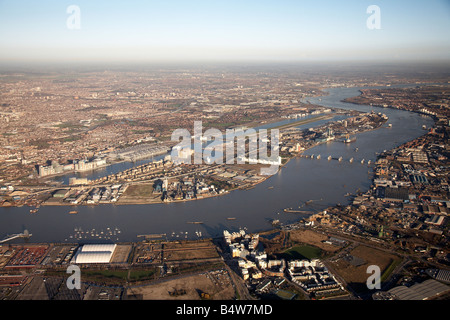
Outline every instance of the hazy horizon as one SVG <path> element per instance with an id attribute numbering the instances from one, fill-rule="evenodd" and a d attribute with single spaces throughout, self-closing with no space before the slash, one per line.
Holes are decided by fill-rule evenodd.
<path id="1" fill-rule="evenodd" d="M 344 62 L 385 61 L 450 61 L 450 44 L 447 37 L 450 26 L 450 2 L 445 0 L 419 1 L 370 1 L 347 0 L 338 3 L 330 0 L 314 1 L 309 0 L 301 1 L 208 1 L 200 0 L 142 1 L 134 0 L 125 2 L 117 1 L 22 1 L 1 0 L 0 5 L 0 63 L 108 63 L 145 63 L 252 62 L 291 62 L 340 61 Z M 379 7 L 379 28 L 372 29 L 367 26 L 373 14 L 367 10 L 372 5 Z M 74 5 L 79 11 L 79 15 L 69 8 Z"/>
<path id="2" fill-rule="evenodd" d="M 155 72 L 160 71 L 187 72 L 191 71 L 196 72 L 202 70 L 213 72 L 269 72 L 280 73 L 319 74 L 327 73 L 331 75 L 356 74 L 374 75 L 381 74 L 403 75 L 408 74 L 416 74 L 440 76 L 444 77 L 450 75 L 450 60 L 436 61 L 425 60 L 411 61 L 311 61 L 225 61 L 168 61 L 164 62 L 146 61 L 130 61 L 100 62 L 87 61 L 79 62 L 53 62 L 44 61 L 8 62 L 0 61 L 0 71 L 3 76 L 18 74 L 36 75 L 68 73 L 101 72 L 109 71 L 114 72 Z"/>

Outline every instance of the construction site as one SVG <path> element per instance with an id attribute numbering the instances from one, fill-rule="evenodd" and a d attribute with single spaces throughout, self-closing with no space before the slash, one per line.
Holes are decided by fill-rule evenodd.
<path id="1" fill-rule="evenodd" d="M 184 277 L 179 277 L 158 283 L 145 286 L 133 287 L 129 288 L 127 292 L 128 299 L 159 300 L 229 300 L 235 298 L 235 293 L 230 275 L 227 270 L 223 269 L 208 271 L 200 274 L 188 275 Z"/>

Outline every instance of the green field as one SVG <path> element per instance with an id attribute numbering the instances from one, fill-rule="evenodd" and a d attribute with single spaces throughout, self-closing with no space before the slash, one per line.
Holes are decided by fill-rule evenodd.
<path id="1" fill-rule="evenodd" d="M 155 268 L 151 268 L 153 269 L 145 270 L 133 270 L 130 272 L 129 279 L 131 281 L 141 281 L 152 280 L 154 279 L 156 274 L 157 274 L 157 269 Z"/>
<path id="2" fill-rule="evenodd" d="M 285 300 L 293 300 L 297 295 L 296 293 L 285 290 L 278 290 L 276 293 L 276 294 L 280 299 Z"/>
<path id="3" fill-rule="evenodd" d="M 157 272 L 156 268 L 152 268 L 147 270 L 130 270 L 132 271 L 124 270 L 101 270 L 83 271 L 82 276 L 87 280 L 97 282 L 120 283 L 126 281 L 127 279 L 132 282 L 138 281 L 142 281 L 153 280 Z"/>
<path id="4" fill-rule="evenodd" d="M 83 270 L 82 273 L 82 281 L 89 280 L 89 281 L 98 282 L 117 282 L 126 281 L 128 273 L 128 271 L 126 270 Z"/>
<path id="5" fill-rule="evenodd" d="M 401 260 L 397 259 L 393 260 L 392 261 L 388 267 L 386 268 L 381 276 L 381 277 L 380 281 L 382 282 L 386 281 L 392 272 L 401 262 Z"/>
<path id="6" fill-rule="evenodd" d="M 294 246 L 278 255 L 280 256 L 278 257 L 288 260 L 309 259 L 309 260 L 317 258 L 320 258 L 322 253 L 321 249 L 312 246 L 304 245 L 300 245 L 298 246 Z"/>

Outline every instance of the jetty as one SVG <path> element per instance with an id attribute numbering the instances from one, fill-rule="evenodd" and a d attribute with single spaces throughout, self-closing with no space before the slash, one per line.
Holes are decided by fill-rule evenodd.
<path id="1" fill-rule="evenodd" d="M 302 210 L 296 210 L 289 208 L 285 208 L 283 211 L 287 213 L 296 213 L 307 214 L 311 214 L 311 212 Z"/>
<path id="2" fill-rule="evenodd" d="M 29 239 L 32 235 L 33 234 L 30 234 L 28 230 L 24 230 L 24 232 L 22 233 L 10 235 L 6 236 L 3 240 L 0 240 L 0 244 L 9 241 L 19 238 Z"/>

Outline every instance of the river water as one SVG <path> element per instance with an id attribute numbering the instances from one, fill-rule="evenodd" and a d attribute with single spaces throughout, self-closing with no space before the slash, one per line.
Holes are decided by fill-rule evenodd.
<path id="1" fill-rule="evenodd" d="M 306 216 L 294 213 L 284 213 L 283 209 L 289 207 L 295 209 L 317 212 L 337 203 L 348 204 L 347 193 L 354 193 L 358 190 L 367 191 L 371 184 L 370 172 L 372 168 L 367 165 L 367 160 L 375 161 L 377 153 L 390 149 L 424 134 L 422 125 L 433 126 L 433 120 L 429 117 L 410 112 L 393 109 L 354 105 L 340 102 L 345 98 L 359 95 L 359 88 L 335 88 L 327 90 L 329 95 L 318 98 L 307 98 L 311 103 L 351 110 L 382 112 L 389 117 L 388 123 L 392 123 L 392 128 L 382 128 L 357 135 L 357 140 L 350 144 L 334 141 L 320 145 L 305 152 L 305 154 L 321 155 L 321 159 L 294 158 L 276 174 L 252 189 L 234 191 L 222 196 L 201 200 L 178 203 L 145 205 L 107 205 L 70 207 L 66 206 L 42 206 L 37 214 L 30 214 L 28 207 L 0 208 L 0 239 L 9 234 L 22 232 L 26 228 L 32 235 L 30 242 L 97 242 L 107 241 L 122 242 L 143 240 L 137 235 L 156 234 L 166 234 L 167 239 L 196 239 L 199 231 L 203 237 L 220 236 L 225 229 L 234 231 L 244 226 L 250 233 L 270 229 L 272 220 L 277 219 L 286 224 L 298 221 Z M 114 167 L 101 172 L 94 172 L 93 176 L 100 176 L 123 167 Z M 299 126 L 301 128 L 310 128 L 326 122 L 322 121 Z M 342 156 L 343 162 L 326 160 L 330 154 L 334 159 Z M 192 221 L 202 221 L 204 224 L 188 224 Z M 77 210 L 79 214 L 67 214 L 71 210 Z M 306 206 L 302 206 L 308 200 L 315 200 Z M 331 120 L 343 119 L 342 114 Z M 120 166 L 132 166 L 123 162 Z M 353 164 L 347 160 L 354 157 Z M 365 158 L 365 165 L 359 162 Z M 24 242 L 20 239 L 14 242 Z M 230 216 L 236 220 L 229 220 Z"/>

